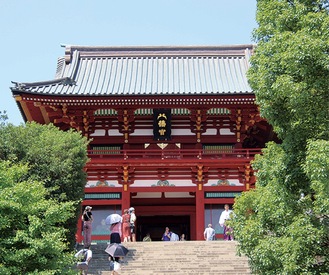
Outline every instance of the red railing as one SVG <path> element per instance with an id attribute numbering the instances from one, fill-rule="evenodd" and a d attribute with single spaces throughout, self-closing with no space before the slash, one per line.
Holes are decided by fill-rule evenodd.
<path id="1" fill-rule="evenodd" d="M 129 159 L 145 159 L 145 158 L 157 160 L 158 159 L 210 159 L 233 158 L 242 158 L 246 159 L 253 158 L 257 154 L 261 153 L 261 148 L 253 148 L 251 149 L 226 149 L 219 150 L 189 149 L 154 149 L 150 150 L 146 149 L 142 150 L 135 150 L 131 149 L 125 150 L 101 150 L 97 149 L 93 150 L 88 150 L 88 156 L 93 159 L 98 158 L 106 158 L 126 160 Z"/>

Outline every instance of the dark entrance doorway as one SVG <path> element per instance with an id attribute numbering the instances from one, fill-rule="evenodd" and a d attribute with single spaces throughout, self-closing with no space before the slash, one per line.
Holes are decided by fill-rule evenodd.
<path id="1" fill-rule="evenodd" d="M 152 241 L 161 241 L 162 236 L 165 230 L 165 227 L 169 227 L 171 231 L 175 233 L 180 236 L 185 233 L 186 239 L 190 239 L 190 216 L 184 215 L 186 216 L 181 216 L 167 215 L 163 216 L 157 215 L 155 216 L 138 216 L 137 223 L 137 241 L 141 241 L 145 237 L 147 233 L 150 233 Z"/>

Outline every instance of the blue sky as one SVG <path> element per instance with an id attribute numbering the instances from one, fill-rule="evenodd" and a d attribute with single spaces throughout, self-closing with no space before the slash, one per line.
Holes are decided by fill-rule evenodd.
<path id="1" fill-rule="evenodd" d="M 31 82 L 49 80 L 54 78 L 58 57 L 65 55 L 61 44 L 74 45 L 123 46 L 138 45 L 142 46 L 165 45 L 225 45 L 248 44 L 253 43 L 252 36 L 252 30 L 257 27 L 255 19 L 256 7 L 256 0 L 109 0 L 57 0 L 53 1 L 37 0 L 0 0 L 0 52 L 2 53 L 0 67 L 0 111 L 6 110 L 9 117 L 9 122 L 18 125 L 24 121 L 22 117 L 10 90 L 13 85 L 10 81 L 21 82 Z"/>

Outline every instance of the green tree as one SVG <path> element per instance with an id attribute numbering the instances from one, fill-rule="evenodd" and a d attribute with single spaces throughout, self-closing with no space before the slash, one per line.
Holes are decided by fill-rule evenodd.
<path id="1" fill-rule="evenodd" d="M 63 202 L 74 201 L 76 204 L 75 214 L 74 218 L 67 220 L 65 226 L 68 230 L 67 234 L 67 238 L 72 248 L 75 243 L 75 239 L 76 227 L 80 210 L 80 203 L 83 198 L 86 181 L 86 174 L 83 169 L 87 161 L 87 140 L 79 133 L 72 130 L 65 132 L 60 130 L 51 124 L 47 125 L 42 125 L 35 123 L 28 123 L 25 125 L 15 126 L 7 124 L 0 128 L 0 159 L 7 160 L 18 163 L 24 163 L 30 165 L 25 179 L 42 181 L 49 192 L 48 197 Z"/>
<path id="2" fill-rule="evenodd" d="M 27 165 L 15 164 L 8 161 L 0 161 L 0 211 L 1 215 L 0 224 L 0 274 L 67 274 L 74 274 L 70 267 L 73 266 L 73 256 L 68 252 L 68 245 L 66 239 L 64 226 L 67 220 L 75 216 L 75 206 L 73 202 L 59 202 L 55 199 L 48 199 L 49 192 L 40 181 L 24 180 L 29 171 Z"/>
<path id="3" fill-rule="evenodd" d="M 329 269 L 329 234 L 328 230 L 329 210 L 328 126 L 329 64 L 329 28 L 328 1 L 292 0 L 258 0 L 257 9 L 257 19 L 259 26 L 253 34 L 257 44 L 248 75 L 250 83 L 255 93 L 257 102 L 260 107 L 261 115 L 271 123 L 282 142 L 281 144 L 268 143 L 261 156 L 257 156 L 252 167 L 257 170 L 257 178 L 256 189 L 243 195 L 236 200 L 234 207 L 235 217 L 234 221 L 235 235 L 240 244 L 239 249 L 249 257 L 252 270 L 258 274 L 325 274 Z"/>
<path id="4" fill-rule="evenodd" d="M 6 111 L 0 111 L 0 126 L 4 126 L 5 124 L 8 119 L 8 117 Z"/>

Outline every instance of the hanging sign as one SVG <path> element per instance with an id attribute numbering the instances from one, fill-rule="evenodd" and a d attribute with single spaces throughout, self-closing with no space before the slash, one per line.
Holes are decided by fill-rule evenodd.
<path id="1" fill-rule="evenodd" d="M 171 138 L 171 109 L 153 109 L 153 130 L 154 140 L 170 140 Z"/>

